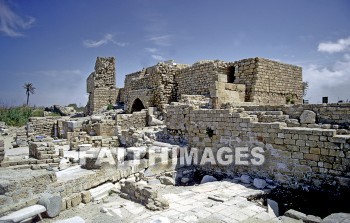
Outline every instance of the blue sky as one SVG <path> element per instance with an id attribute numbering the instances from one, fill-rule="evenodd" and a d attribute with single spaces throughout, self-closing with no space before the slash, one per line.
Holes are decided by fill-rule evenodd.
<path id="1" fill-rule="evenodd" d="M 296 0 L 292 1 L 278 0 L 255 1 L 251 0 L 240 1 L 230 0 L 205 1 L 201 0 L 130 0 L 126 1 L 116 0 L 30 0 L 0 0 L 0 103 L 10 105 L 25 103 L 25 92 L 22 87 L 25 82 L 32 82 L 36 88 L 36 94 L 31 97 L 31 105 L 44 105 L 77 103 L 85 106 L 87 99 L 85 80 L 93 70 L 96 56 L 115 56 L 117 63 L 117 85 L 122 88 L 125 75 L 155 64 L 159 61 L 173 59 L 178 63 L 192 64 L 197 61 L 207 59 L 216 59 L 230 61 L 259 56 L 303 66 L 304 80 L 309 82 L 310 88 L 306 98 L 315 103 L 321 102 L 322 96 L 329 96 L 332 102 L 350 99 L 350 0 Z"/>

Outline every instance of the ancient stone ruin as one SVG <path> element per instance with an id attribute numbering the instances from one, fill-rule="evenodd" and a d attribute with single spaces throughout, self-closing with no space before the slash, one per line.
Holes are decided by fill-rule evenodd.
<path id="1" fill-rule="evenodd" d="M 95 67 L 95 71 L 90 74 L 87 80 L 87 93 L 89 93 L 89 100 L 86 109 L 87 113 L 90 114 L 94 113 L 97 110 L 106 105 L 115 103 L 116 99 L 116 82 L 115 59 L 111 57 L 112 58 L 102 58 L 98 57 L 96 61 Z"/>
<path id="2" fill-rule="evenodd" d="M 18 222 L 30 218 L 47 217 L 63 221 L 67 209 L 74 209 L 80 217 L 70 216 L 74 220 L 82 222 L 88 220 L 93 222 L 118 220 L 122 222 L 215 222 L 266 221 L 286 222 L 296 220 L 307 222 L 339 222 L 350 218 L 349 214 L 335 212 L 350 212 L 346 205 L 333 212 L 326 209 L 319 212 L 288 205 L 282 200 L 273 200 L 270 195 L 285 190 L 315 191 L 345 197 L 350 189 L 350 104 L 303 104 L 302 71 L 300 67 L 261 58 L 251 58 L 232 62 L 216 61 L 201 61 L 192 65 L 178 64 L 173 61 L 162 62 L 134 73 L 126 75 L 123 88 L 116 88 L 116 76 L 115 59 L 98 57 L 95 66 L 95 70 L 87 79 L 87 90 L 89 97 L 85 117 L 72 116 L 30 118 L 26 127 L 18 129 L 12 136 L 20 146 L 18 150 L 8 149 L 8 145 L 0 139 L 0 216 L 0 220 L 13 219 L 15 215 Z"/>

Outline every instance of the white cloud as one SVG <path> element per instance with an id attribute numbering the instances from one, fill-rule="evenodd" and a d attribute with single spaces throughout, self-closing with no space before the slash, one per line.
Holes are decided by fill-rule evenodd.
<path id="1" fill-rule="evenodd" d="M 146 51 L 150 53 L 155 53 L 159 51 L 157 48 L 145 48 Z"/>
<path id="2" fill-rule="evenodd" d="M 85 40 L 83 41 L 83 45 L 88 48 L 94 48 L 99 47 L 106 44 L 111 43 L 112 43 L 118 46 L 123 47 L 127 45 L 127 43 L 119 42 L 115 41 L 112 34 L 106 34 L 102 39 L 97 41 L 91 40 Z"/>
<path id="3" fill-rule="evenodd" d="M 159 36 L 154 36 L 149 38 L 148 40 L 152 42 L 156 45 L 161 46 L 170 46 L 171 44 L 171 40 L 170 42 L 171 36 L 172 35 L 161 35 Z"/>
<path id="4" fill-rule="evenodd" d="M 165 59 L 160 55 L 151 55 L 152 58 L 159 61 L 164 61 Z"/>
<path id="5" fill-rule="evenodd" d="M 333 53 L 349 51 L 350 49 L 350 37 L 349 37 L 345 39 L 340 39 L 335 42 L 321 42 L 318 46 L 318 51 L 322 52 Z"/>
<path id="6" fill-rule="evenodd" d="M 19 15 L 18 15 L 13 11 L 10 8 L 5 2 L 4 0 L 0 0 L 0 31 L 4 33 L 4 34 L 8 36 L 15 37 L 23 36 L 22 32 L 24 29 L 28 29 L 32 26 L 35 21 L 35 17 L 23 17 Z"/>
<path id="7" fill-rule="evenodd" d="M 309 89 L 307 93 L 306 99 L 308 99 L 313 103 L 320 103 L 323 96 L 328 96 L 331 103 L 332 102 L 336 102 L 339 100 L 345 100 L 350 99 L 350 55 L 344 55 L 343 59 L 335 62 L 332 66 L 328 67 L 323 66 L 311 65 L 305 67 L 303 72 L 304 76 L 304 80 L 309 82 Z"/>

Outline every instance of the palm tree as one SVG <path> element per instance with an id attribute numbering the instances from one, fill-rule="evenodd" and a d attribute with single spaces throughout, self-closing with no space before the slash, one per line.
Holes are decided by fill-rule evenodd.
<path id="1" fill-rule="evenodd" d="M 25 83 L 23 87 L 26 91 L 27 101 L 27 107 L 29 104 L 29 98 L 30 94 L 34 94 L 35 92 L 35 88 L 32 83 Z"/>

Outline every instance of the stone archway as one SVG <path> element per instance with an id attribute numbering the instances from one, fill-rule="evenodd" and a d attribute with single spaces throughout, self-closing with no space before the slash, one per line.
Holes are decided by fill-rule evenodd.
<path id="1" fill-rule="evenodd" d="M 140 99 L 138 98 L 136 98 L 133 103 L 131 109 L 131 113 L 135 112 L 140 111 L 143 109 L 145 109 L 144 105 Z"/>

